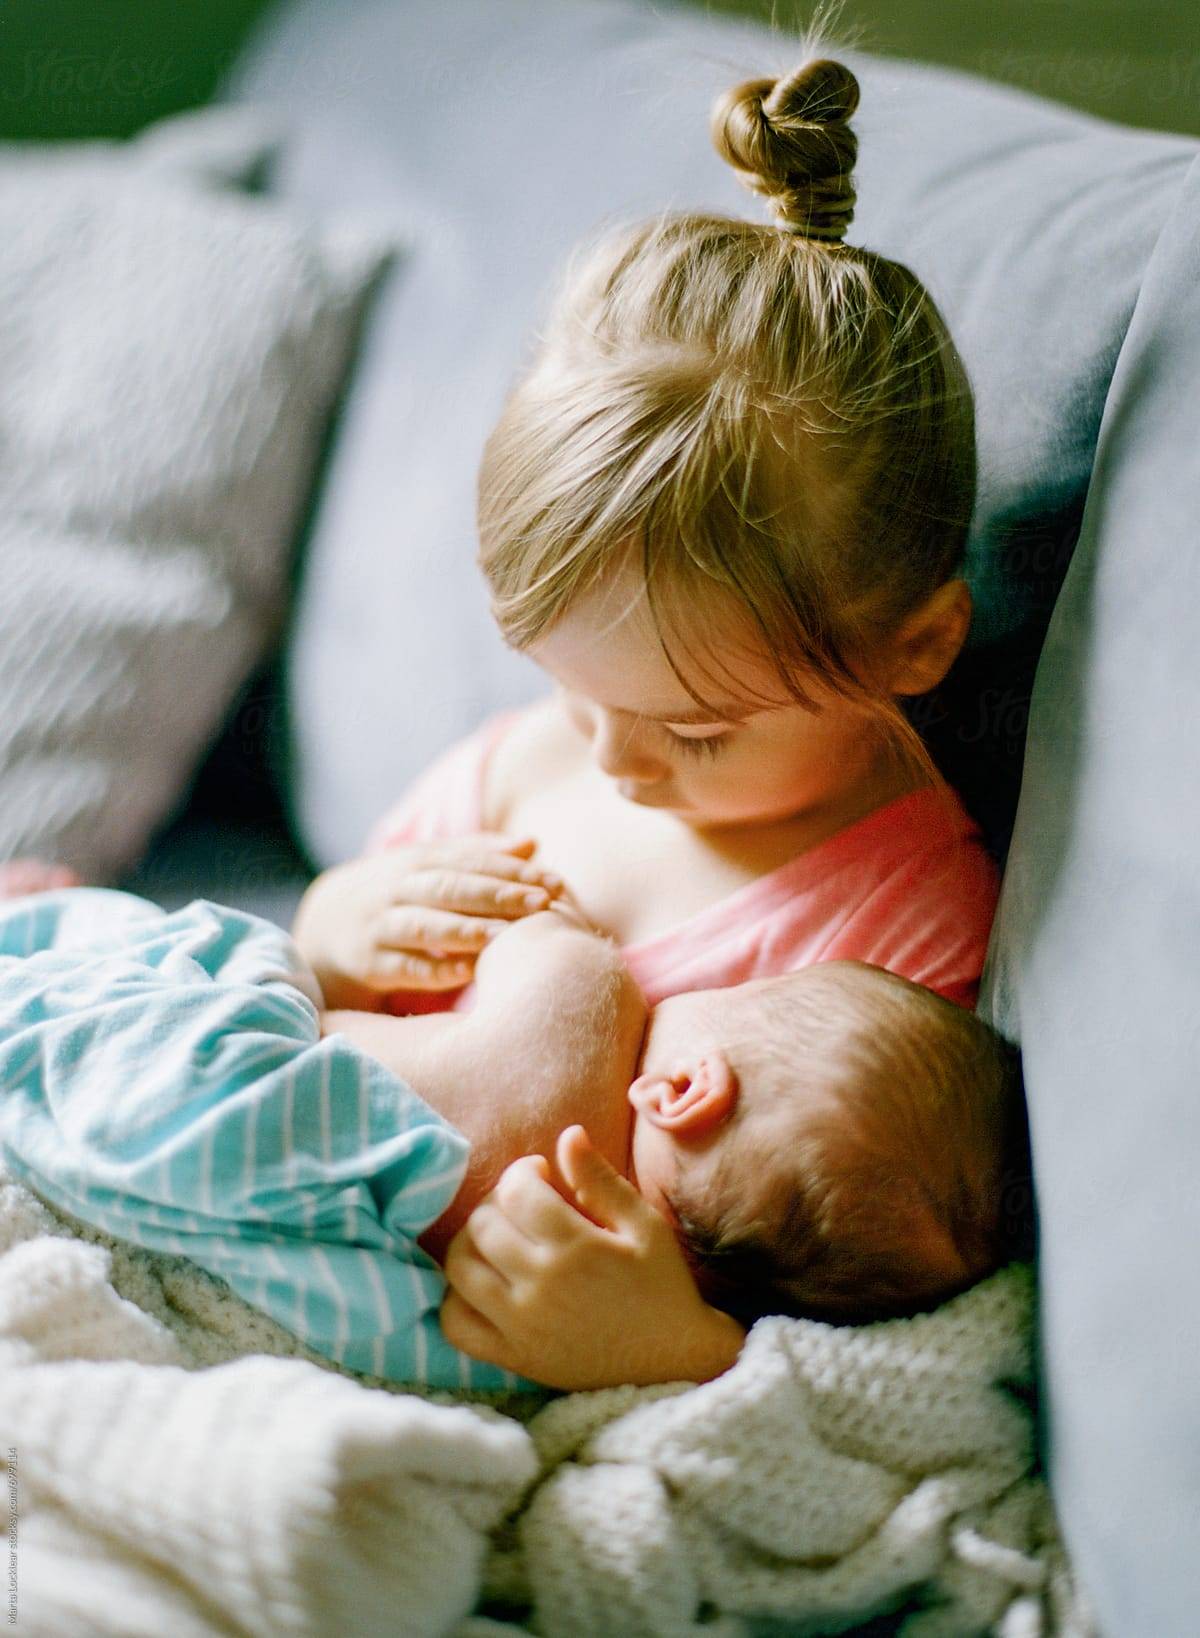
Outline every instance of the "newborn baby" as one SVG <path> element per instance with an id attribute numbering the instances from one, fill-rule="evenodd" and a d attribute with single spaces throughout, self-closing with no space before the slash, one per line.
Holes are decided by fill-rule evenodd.
<path id="1" fill-rule="evenodd" d="M 712 1376 L 734 1362 L 747 1326 L 767 1312 L 860 1322 L 925 1309 L 975 1281 L 1013 1254 L 1001 1193 L 1020 1169 L 1023 1126 L 1014 1053 L 975 1016 L 900 977 L 857 962 L 833 962 L 731 988 L 677 995 L 647 1012 L 612 943 L 591 934 L 562 902 L 505 929 L 477 958 L 475 1011 L 408 1019 L 343 1011 L 325 1014 L 324 1028 L 345 1032 L 413 1084 L 472 1141 L 472 1165 L 456 1199 L 421 1239 L 444 1263 L 454 1291 L 442 1312 L 447 1335 L 468 1351 L 564 1388 Z"/>
<path id="2" fill-rule="evenodd" d="M 993 1035 L 964 1011 L 878 969 L 840 962 L 728 990 L 683 994 L 647 1012 L 614 947 L 556 909 L 520 920 L 492 940 L 477 961 L 473 1011 L 417 1017 L 315 1012 L 319 994 L 287 937 L 266 922 L 201 902 L 171 916 L 130 895 L 83 889 L 22 899 L 0 913 L 0 1142 L 16 1172 L 59 1207 L 118 1236 L 192 1257 L 331 1357 L 375 1374 L 445 1385 L 501 1386 L 508 1371 L 559 1388 L 711 1377 L 734 1362 L 747 1324 L 764 1311 L 862 1319 L 928 1305 L 985 1273 L 1002 1257 L 1000 1192 L 1015 1101 L 1011 1059 Z M 501 1370 L 475 1375 L 445 1340 Z M 435 1324 L 442 1285 L 417 1236 L 454 1288 Z"/>

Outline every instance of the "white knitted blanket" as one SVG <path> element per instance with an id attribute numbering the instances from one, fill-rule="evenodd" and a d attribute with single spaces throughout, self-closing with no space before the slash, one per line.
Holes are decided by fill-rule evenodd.
<path id="1" fill-rule="evenodd" d="M 526 1403 L 524 1417 L 366 1385 L 327 1366 L 216 1280 L 181 1260 L 142 1252 L 61 1220 L 15 1182 L 0 1176 L 0 1433 L 18 1525 L 7 1590 L 17 1632 L 43 1638 L 202 1638 L 228 1634 L 315 1638 L 469 1638 L 534 1631 L 548 1638 L 709 1638 L 850 1631 L 874 1611 L 904 1610 L 898 1629 L 908 1637 L 1082 1638 L 1094 1630 L 1063 1553 L 1046 1487 L 1036 1472 L 1030 1408 L 1032 1278 L 1017 1264 L 929 1316 L 854 1330 L 781 1320 L 760 1321 L 734 1369 L 705 1386 L 620 1389 Z"/>

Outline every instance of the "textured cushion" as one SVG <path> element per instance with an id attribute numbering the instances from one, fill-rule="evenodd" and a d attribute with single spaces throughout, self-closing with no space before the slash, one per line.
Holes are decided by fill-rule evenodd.
<path id="1" fill-rule="evenodd" d="M 1200 662 L 1195 635 L 1200 596 L 1200 470 L 1196 434 L 1200 341 L 1200 160 L 1173 201 L 1170 222 L 1154 252 L 1109 393 L 1080 540 L 1043 650 L 1034 696 L 1024 787 L 986 981 L 985 1006 L 1023 1044 L 1041 1222 L 1042 1326 L 1051 1407 L 1053 1477 L 1065 1528 L 1105 1634 L 1184 1636 L 1198 1629 L 1197 1522 L 1200 1517 L 1200 1286 L 1195 1273 L 1200 1234 Z"/>
<path id="2" fill-rule="evenodd" d="M 238 76 L 236 94 L 274 102 L 296 116 L 298 131 L 281 176 L 287 195 L 330 207 L 348 200 L 380 210 L 413 235 L 413 258 L 387 294 L 354 387 L 311 546 L 291 654 L 293 796 L 300 833 L 322 863 L 356 851 L 371 820 L 435 751 L 492 709 L 529 699 L 544 686 L 529 662 L 506 653 L 492 629 L 474 562 L 476 464 L 552 275 L 572 242 L 608 215 L 638 216 L 664 206 L 710 208 L 765 219 L 707 143 L 710 100 L 740 76 L 787 69 L 797 48 L 786 36 L 685 10 L 592 0 L 410 0 L 404 5 L 308 1 L 285 9 Z M 1106 387 L 1146 260 L 1195 142 L 1125 130 L 968 77 L 848 54 L 861 78 L 859 206 L 851 238 L 907 260 L 941 300 L 976 383 L 982 494 L 969 557 L 980 614 L 956 686 L 924 708 L 940 754 L 1001 847 L 1015 798 L 1031 665 L 1076 532 Z"/>
<path id="3" fill-rule="evenodd" d="M 0 151 L 0 552 L 5 574 L 0 618 L 0 858 L 28 851 L 57 857 L 97 880 L 124 869 L 179 796 L 204 746 L 280 624 L 289 555 L 325 422 L 341 386 L 362 304 L 387 254 L 374 228 L 313 229 L 266 203 L 218 186 L 252 174 L 273 146 L 250 115 L 226 111 L 168 122 L 132 144 Z"/>

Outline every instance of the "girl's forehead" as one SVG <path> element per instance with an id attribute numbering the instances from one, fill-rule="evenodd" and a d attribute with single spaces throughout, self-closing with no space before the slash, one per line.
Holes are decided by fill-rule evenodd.
<path id="1" fill-rule="evenodd" d="M 578 596 L 562 616 L 527 649 L 530 657 L 559 682 L 606 708 L 676 723 L 713 721 L 717 715 L 731 721 L 750 713 L 749 698 L 782 697 L 776 670 L 731 612 L 725 622 L 697 606 L 686 619 L 689 630 L 669 633 L 672 654 L 692 685 L 715 710 L 701 710 L 678 676 L 664 647 L 664 637 L 639 572 L 626 568 Z"/>

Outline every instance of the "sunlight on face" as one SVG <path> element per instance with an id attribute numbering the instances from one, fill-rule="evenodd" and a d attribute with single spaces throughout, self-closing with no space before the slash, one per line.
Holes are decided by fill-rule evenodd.
<path id="1" fill-rule="evenodd" d="M 594 762 L 626 799 L 644 806 L 664 809 L 694 825 L 733 825 L 781 820 L 834 803 L 868 778 L 880 759 L 881 740 L 861 708 L 829 696 L 816 711 L 787 697 L 772 662 L 744 639 L 679 656 L 720 714 L 700 712 L 665 656 L 639 572 L 631 567 L 578 602 L 527 652 L 558 683 L 570 720 L 589 744 Z M 770 706 L 746 705 L 746 696 L 775 701 Z"/>

